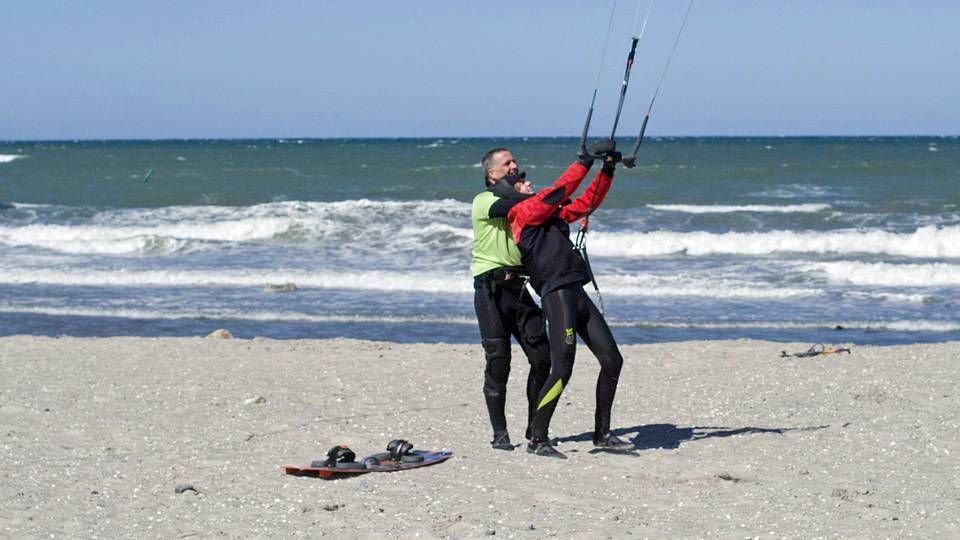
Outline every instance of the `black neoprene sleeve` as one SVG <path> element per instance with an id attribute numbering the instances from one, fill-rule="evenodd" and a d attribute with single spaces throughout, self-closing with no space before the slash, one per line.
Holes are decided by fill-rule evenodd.
<path id="1" fill-rule="evenodd" d="M 523 200 L 511 199 L 505 199 L 501 198 L 492 204 L 488 212 L 488 217 L 493 218 L 507 217 L 508 214 L 511 208 Z"/>

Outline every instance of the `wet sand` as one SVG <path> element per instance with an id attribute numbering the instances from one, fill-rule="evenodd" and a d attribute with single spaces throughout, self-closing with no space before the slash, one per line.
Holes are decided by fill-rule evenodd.
<path id="1" fill-rule="evenodd" d="M 779 351 L 802 351 L 810 345 L 749 341 L 688 342 L 623 347 L 625 365 L 614 410 L 615 431 L 638 446 L 630 456 L 594 452 L 590 440 L 597 364 L 584 346 L 550 432 L 570 459 L 562 461 L 493 449 L 481 393 L 483 357 L 479 345 L 409 345 L 342 340 L 312 341 L 116 338 L 0 337 L 0 537 L 329 537 L 668 538 L 960 537 L 960 343 L 853 348 L 853 353 L 785 360 Z M 416 447 L 453 450 L 453 459 L 431 467 L 330 481 L 281 475 L 281 464 L 304 465 L 342 442 L 361 455 L 379 452 L 391 438 L 408 438 Z M 508 398 L 508 418 L 515 444 L 521 442 L 524 425 L 523 385 L 527 368 L 523 359 L 515 362 Z M 194 486 L 178 495 L 176 486 Z"/>

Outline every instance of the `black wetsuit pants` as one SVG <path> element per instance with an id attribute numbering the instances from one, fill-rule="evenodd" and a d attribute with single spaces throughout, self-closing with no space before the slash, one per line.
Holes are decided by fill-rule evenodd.
<path id="1" fill-rule="evenodd" d="M 532 422 L 532 441 L 547 441 L 550 421 L 559 401 L 560 395 L 569 382 L 573 368 L 576 350 L 576 336 L 580 337 L 600 362 L 600 370 L 596 387 L 596 402 L 594 440 L 604 437 L 610 429 L 611 412 L 623 360 L 612 334 L 604 318 L 580 285 L 575 284 L 547 293 L 541 300 L 547 318 L 551 357 L 551 369 L 538 401 L 537 409 Z"/>
<path id="2" fill-rule="evenodd" d="M 483 392 L 495 437 L 507 429 L 505 414 L 506 391 L 511 361 L 511 335 L 517 340 L 527 357 L 530 367 L 526 388 L 528 403 L 528 414 L 526 434 L 529 439 L 530 423 L 543 385 L 550 370 L 550 360 L 549 349 L 542 312 L 525 289 L 523 279 L 511 272 L 498 269 L 475 278 L 475 308 L 486 359 Z"/>

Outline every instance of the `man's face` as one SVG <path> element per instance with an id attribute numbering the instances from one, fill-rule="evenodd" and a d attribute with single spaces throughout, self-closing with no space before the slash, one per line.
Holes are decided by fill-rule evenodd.
<path id="1" fill-rule="evenodd" d="M 487 176 L 493 181 L 499 180 L 505 176 L 519 173 L 519 167 L 511 152 L 507 151 L 501 151 L 493 155 L 492 165 L 487 172 Z"/>
<path id="2" fill-rule="evenodd" d="M 493 155 L 493 164 L 488 171 L 488 175 L 491 181 L 496 181 L 508 175 L 515 175 L 519 174 L 519 166 L 510 151 L 501 151 Z M 515 182 L 514 187 L 518 192 L 526 194 L 533 194 L 534 192 L 531 182 L 524 180 Z"/>

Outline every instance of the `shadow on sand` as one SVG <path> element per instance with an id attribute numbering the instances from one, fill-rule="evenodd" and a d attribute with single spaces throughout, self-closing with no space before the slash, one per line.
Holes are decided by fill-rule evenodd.
<path id="1" fill-rule="evenodd" d="M 761 427 L 743 427 L 739 428 L 699 426 L 687 427 L 679 427 L 673 424 L 649 424 L 611 430 L 613 433 L 622 438 L 628 438 L 634 445 L 636 450 L 661 449 L 677 449 L 682 443 L 711 438 L 756 434 L 776 434 L 781 435 L 793 431 L 814 431 L 829 427 L 829 425 L 802 427 L 769 428 Z M 587 432 L 576 435 L 556 438 L 556 442 L 587 442 L 592 440 L 592 432 Z"/>

